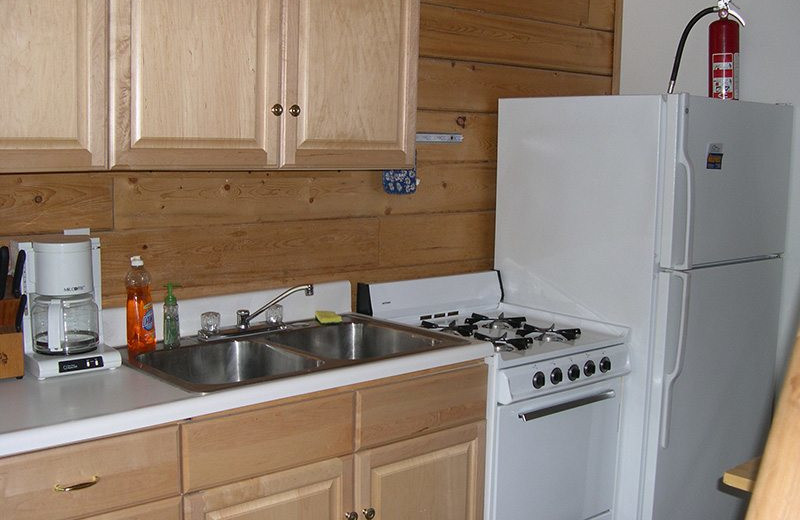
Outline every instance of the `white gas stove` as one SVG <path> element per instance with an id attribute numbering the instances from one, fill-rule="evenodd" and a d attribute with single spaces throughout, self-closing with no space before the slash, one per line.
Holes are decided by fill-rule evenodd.
<path id="1" fill-rule="evenodd" d="M 500 273 L 489 271 L 478 273 L 374 284 L 358 284 L 357 311 L 381 318 L 492 343 L 496 353 L 488 362 L 491 368 L 488 387 L 487 478 L 486 510 L 488 519 L 509 520 L 528 518 L 534 511 L 543 518 L 596 519 L 611 518 L 618 442 L 621 378 L 630 371 L 626 328 L 589 319 L 556 313 L 504 301 Z"/>

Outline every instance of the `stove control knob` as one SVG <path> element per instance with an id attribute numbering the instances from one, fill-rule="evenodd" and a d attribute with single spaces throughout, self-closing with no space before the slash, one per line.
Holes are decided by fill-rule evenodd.
<path id="1" fill-rule="evenodd" d="M 596 371 L 596 366 L 594 362 L 595 361 L 589 360 L 584 364 L 584 375 L 588 377 L 594 375 Z"/>
<path id="2" fill-rule="evenodd" d="M 552 384 L 559 384 L 563 379 L 563 374 L 561 369 L 560 368 L 557 368 L 553 369 L 550 375 L 550 379 Z"/>
<path id="3" fill-rule="evenodd" d="M 602 373 L 608 372 L 612 367 L 611 361 L 609 357 L 604 357 L 600 360 L 599 364 L 599 368 Z"/>
<path id="4" fill-rule="evenodd" d="M 537 371 L 532 378 L 532 384 L 535 389 L 540 389 L 545 385 L 546 381 L 545 374 L 541 371 Z"/>
<path id="5" fill-rule="evenodd" d="M 573 381 L 577 380 L 580 376 L 581 372 L 580 368 L 576 365 L 574 364 L 569 367 L 567 374 L 570 381 Z"/>

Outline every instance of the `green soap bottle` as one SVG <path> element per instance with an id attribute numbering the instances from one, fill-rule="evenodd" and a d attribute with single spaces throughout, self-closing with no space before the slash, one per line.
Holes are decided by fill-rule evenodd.
<path id="1" fill-rule="evenodd" d="M 173 293 L 173 288 L 181 286 L 170 282 L 166 284 L 167 291 L 167 295 L 164 302 L 163 313 L 163 343 L 165 348 L 175 348 L 180 346 L 180 332 L 178 308 L 177 300 Z"/>

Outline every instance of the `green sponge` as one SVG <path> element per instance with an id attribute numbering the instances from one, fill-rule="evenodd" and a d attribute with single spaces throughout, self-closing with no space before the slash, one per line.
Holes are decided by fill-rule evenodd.
<path id="1" fill-rule="evenodd" d="M 341 316 L 334 312 L 330 311 L 315 311 L 315 318 L 319 323 L 324 324 L 341 323 L 342 321 Z"/>

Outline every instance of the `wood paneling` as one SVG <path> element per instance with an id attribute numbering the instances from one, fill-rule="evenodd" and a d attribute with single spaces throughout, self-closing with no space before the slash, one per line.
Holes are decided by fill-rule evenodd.
<path id="1" fill-rule="evenodd" d="M 612 73 L 613 34 L 608 32 L 496 15 L 429 5 L 423 5 L 421 9 L 420 42 L 420 56 L 455 58 L 465 60 L 516 65 L 608 75 Z"/>
<path id="2" fill-rule="evenodd" d="M 497 112 L 497 100 L 501 98 L 518 97 L 611 94 L 611 77 L 522 67 L 429 58 L 422 58 L 419 64 L 418 101 L 420 109 L 441 110 L 460 110 L 480 112 Z"/>
<path id="3" fill-rule="evenodd" d="M 495 169 L 493 165 L 474 163 L 463 164 L 419 165 L 418 176 L 421 181 L 416 193 L 404 196 L 390 196 L 383 191 L 380 177 L 372 171 L 295 173 L 281 172 L 231 172 L 222 177 L 205 172 L 189 173 L 142 173 L 116 176 L 114 183 L 114 223 L 118 230 L 193 226 L 201 218 L 206 225 L 275 222 L 287 220 L 326 219 L 364 217 L 398 214 L 489 210 L 494 208 L 495 186 Z M 214 205 L 214 212 L 208 212 L 209 205 Z"/>
<path id="4" fill-rule="evenodd" d="M 494 212 L 479 212 L 475 213 L 463 213 L 386 217 L 381 220 L 380 233 L 380 266 L 400 266 L 419 263 L 431 263 L 469 259 L 476 260 L 492 258 L 494 245 Z"/>
<path id="5" fill-rule="evenodd" d="M 379 171 L 248 172 L 161 171 L 0 176 L 0 216 L 3 236 L 59 232 L 62 228 L 87 227 L 99 231 L 103 244 L 103 303 L 110 307 L 124 304 L 124 277 L 131 255 L 143 254 L 153 278 L 154 298 L 163 299 L 162 285 L 169 280 L 183 283 L 182 298 L 345 279 L 372 282 L 462 273 L 492 268 L 496 172 L 497 97 L 608 94 L 612 87 L 614 0 L 544 0 L 530 3 L 507 0 L 424 0 L 420 11 L 417 132 L 455 132 L 464 135 L 462 144 L 417 144 L 417 193 L 407 196 L 384 194 Z M 111 32 L 111 75 L 127 86 L 126 66 L 116 59 L 129 51 L 126 34 Z M 148 91 L 161 100 L 176 94 L 149 87 Z M 117 87 L 111 108 L 116 117 L 130 117 L 130 111 L 118 115 Z M 189 114 L 198 125 L 215 114 Z M 176 171 L 192 168 L 188 163 L 175 165 Z M 251 124 L 242 118 L 224 124 Z"/>
<path id="6" fill-rule="evenodd" d="M 516 0 L 424 0 L 424 4 L 429 4 L 482 11 L 487 13 L 500 14 L 514 17 L 553 22 L 581 27 L 588 27 L 607 30 L 613 30 L 613 20 L 614 4 L 613 0 L 542 0 L 523 2 Z"/>
<path id="7" fill-rule="evenodd" d="M 11 235 L 34 233 L 55 233 L 69 228 L 88 227 L 94 230 L 112 229 L 112 201 L 111 178 L 106 174 L 33 174 L 0 176 L 0 234 Z"/>
<path id="8" fill-rule="evenodd" d="M 417 157 L 418 163 L 454 163 L 476 161 L 496 161 L 497 133 L 497 114 L 464 113 L 454 112 L 428 111 L 421 110 L 418 114 L 418 132 L 435 132 L 458 133 L 463 136 L 463 142 L 442 144 L 422 143 L 417 143 Z"/>
<path id="9" fill-rule="evenodd" d="M 292 276 L 306 276 L 378 267 L 378 221 L 374 219 L 338 219 L 332 220 L 213 226 L 197 226 L 189 237 L 186 228 L 165 228 L 155 232 L 151 230 L 137 230 L 100 233 L 103 252 L 103 278 L 104 296 L 121 306 L 125 288 L 121 274 L 128 270 L 132 253 L 142 255 L 154 282 L 154 288 L 159 288 L 168 281 L 180 282 L 184 296 L 197 295 L 197 289 L 212 287 L 223 294 L 266 287 L 265 279 Z"/>

